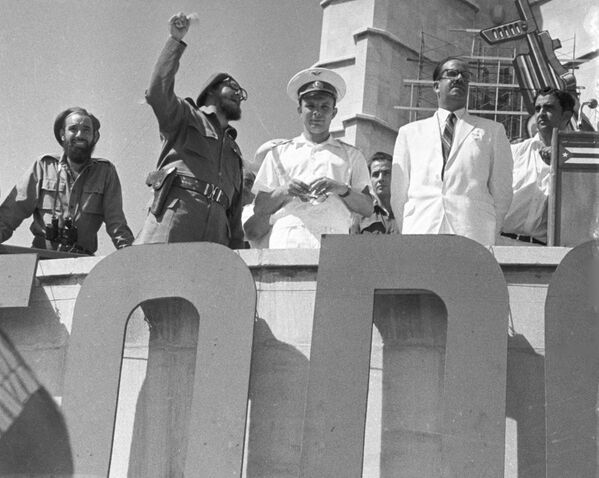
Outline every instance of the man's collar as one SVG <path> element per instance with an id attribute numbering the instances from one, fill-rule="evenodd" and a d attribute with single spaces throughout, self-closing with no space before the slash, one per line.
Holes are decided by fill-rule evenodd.
<path id="1" fill-rule="evenodd" d="M 297 143 L 299 144 L 318 145 L 330 145 L 334 147 L 340 147 L 340 145 L 338 141 L 333 138 L 331 134 L 329 134 L 328 138 L 324 141 L 320 143 L 316 143 L 308 139 L 305 135 L 306 134 L 302 132 L 300 136 L 297 137 Z"/>
<path id="2" fill-rule="evenodd" d="M 212 116 L 216 125 L 217 123 L 220 129 L 220 123 L 217 116 L 216 111 L 216 105 L 201 105 L 198 109 L 208 116 Z M 224 129 L 231 138 L 235 140 L 238 134 L 236 129 L 232 126 L 229 123 Z"/>
<path id="3" fill-rule="evenodd" d="M 377 195 L 373 193 L 374 212 L 380 214 L 384 216 L 391 216 L 389 211 L 382 205 L 382 203 Z"/>
<path id="4" fill-rule="evenodd" d="M 70 164 L 65 154 L 63 153 L 60 158 L 59 160 L 59 164 L 65 166 L 70 173 L 74 173 L 73 169 L 72 169 Z M 77 174 L 81 174 L 81 172 L 88 168 L 91 165 L 97 163 L 97 159 L 92 157 L 86 162 Z"/>
<path id="5" fill-rule="evenodd" d="M 445 122 L 450 114 L 451 113 L 450 111 L 443 108 L 439 107 L 437 111 L 437 114 L 440 120 L 440 121 Z M 466 109 L 464 108 L 461 108 L 453 112 L 454 114 L 458 119 L 462 119 L 466 113 Z"/>

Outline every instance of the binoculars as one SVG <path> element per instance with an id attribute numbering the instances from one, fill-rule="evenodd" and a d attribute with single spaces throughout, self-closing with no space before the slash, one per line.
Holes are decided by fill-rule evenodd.
<path id="1" fill-rule="evenodd" d="M 47 240 L 59 244 L 58 250 L 65 251 L 71 250 L 76 244 L 78 237 L 77 228 L 73 223 L 71 218 L 66 219 L 63 227 L 59 227 L 58 222 L 58 218 L 53 217 L 51 223 L 45 225 L 45 236 Z"/>

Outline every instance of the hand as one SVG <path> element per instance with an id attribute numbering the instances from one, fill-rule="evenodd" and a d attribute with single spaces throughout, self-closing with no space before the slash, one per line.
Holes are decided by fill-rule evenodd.
<path id="1" fill-rule="evenodd" d="M 545 163 L 549 165 L 551 161 L 551 156 L 552 148 L 549 146 L 545 146 L 539 150 L 539 153 L 541 158 Z"/>
<path id="2" fill-rule="evenodd" d="M 331 193 L 338 194 L 338 195 L 347 193 L 348 187 L 346 184 L 339 182 L 327 177 L 322 177 L 317 179 L 310 184 L 310 193 L 316 196 L 318 196 Z"/>
<path id="3" fill-rule="evenodd" d="M 190 23 L 190 19 L 185 13 L 179 12 L 171 17 L 169 20 L 170 30 L 170 34 L 172 38 L 180 42 L 186 34 L 189 28 Z"/>
<path id="4" fill-rule="evenodd" d="M 305 183 L 301 181 L 296 179 L 292 179 L 285 187 L 286 188 L 285 193 L 289 196 L 293 197 L 297 197 L 303 200 L 308 200 L 307 196 L 310 194 L 310 190 L 309 186 Z"/>

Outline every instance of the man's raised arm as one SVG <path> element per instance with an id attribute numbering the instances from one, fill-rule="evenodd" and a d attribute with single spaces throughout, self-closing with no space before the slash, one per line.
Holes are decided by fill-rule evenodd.
<path id="1" fill-rule="evenodd" d="M 188 31 L 190 22 L 190 17 L 182 13 L 178 13 L 170 18 L 169 23 L 170 35 L 155 65 L 146 94 L 146 99 L 154 111 L 159 123 L 160 131 L 165 132 L 177 130 L 180 121 L 183 117 L 184 113 L 182 102 L 174 93 L 175 76 L 179 68 L 179 61 L 187 45 L 182 40 Z"/>

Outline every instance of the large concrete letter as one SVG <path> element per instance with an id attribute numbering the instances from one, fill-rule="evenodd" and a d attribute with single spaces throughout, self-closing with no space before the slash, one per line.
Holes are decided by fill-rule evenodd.
<path id="1" fill-rule="evenodd" d="M 547 478 L 578 477 L 599 477 L 598 443 L 597 438 L 599 423 L 598 415 L 599 355 L 599 242 L 587 242 L 570 251 L 562 261 L 553 275 L 548 291 L 545 310 L 545 337 L 546 359 L 545 364 L 547 444 Z"/>
<path id="2" fill-rule="evenodd" d="M 76 475 L 108 476 L 125 328 L 130 313 L 138 305 L 151 299 L 179 297 L 188 301 L 199 311 L 200 323 L 190 422 L 185 476 L 197 476 L 198 470 L 205 470 L 212 477 L 240 476 L 246 413 L 255 306 L 255 286 L 248 268 L 235 253 L 220 245 L 207 243 L 148 245 L 127 248 L 108 256 L 93 269 L 83 284 L 74 309 L 73 324 L 66 365 L 63 405 L 72 444 Z"/>
<path id="3" fill-rule="evenodd" d="M 499 265 L 487 250 L 473 241 L 459 237 L 435 236 L 329 236 L 322 240 L 310 360 L 310 368 L 301 462 L 301 476 L 307 478 L 362 477 L 365 420 L 375 291 L 394 289 L 408 294 L 429 291 L 440 297 L 447 309 L 447 334 L 442 407 L 442 456 L 439 476 L 464 478 L 503 477 L 504 451 L 508 301 L 507 287 Z M 402 476 L 402 468 L 397 468 L 393 476 Z"/>

